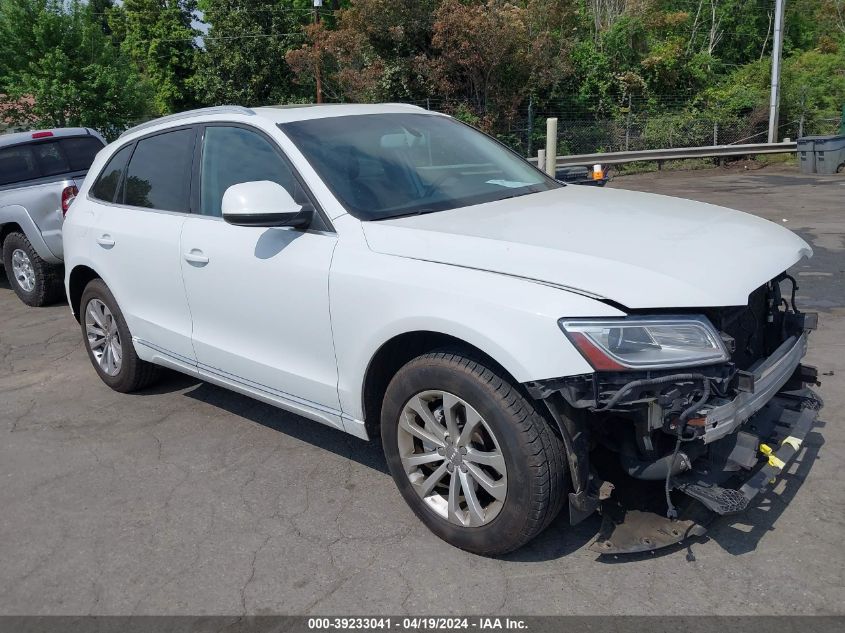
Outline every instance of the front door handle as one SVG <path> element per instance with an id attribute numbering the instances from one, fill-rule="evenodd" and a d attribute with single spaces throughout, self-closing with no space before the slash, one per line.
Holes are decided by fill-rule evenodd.
<path id="1" fill-rule="evenodd" d="M 115 244 L 115 240 L 111 238 L 110 234 L 104 234 L 95 241 L 101 246 L 105 248 L 112 248 Z"/>
<path id="2" fill-rule="evenodd" d="M 192 249 L 184 254 L 184 259 L 188 262 L 194 265 L 200 266 L 204 266 L 209 263 L 209 259 L 201 250 L 197 249 Z"/>

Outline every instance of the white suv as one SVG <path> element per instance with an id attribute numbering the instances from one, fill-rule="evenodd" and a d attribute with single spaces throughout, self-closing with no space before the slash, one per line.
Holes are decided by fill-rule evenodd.
<path id="1" fill-rule="evenodd" d="M 792 456 L 815 419 L 818 402 L 804 385 L 816 379 L 813 370 L 800 364 L 815 317 L 801 312 L 781 289 L 786 269 L 812 252 L 805 242 L 784 228 L 736 211 L 668 197 L 560 184 L 479 131 L 446 116 L 405 105 L 326 105 L 252 109 L 224 106 L 170 116 L 133 128 L 99 154 L 63 226 L 67 292 L 92 362 L 103 382 L 123 393 L 146 387 L 162 365 L 226 387 L 366 439 L 380 435 L 388 466 L 404 499 L 435 534 L 460 548 L 495 555 L 518 547 L 542 531 L 566 504 L 573 523 L 600 509 L 606 520 L 593 546 L 604 553 L 653 549 L 704 531 L 700 512 L 723 514 L 742 510 Z M 788 428 L 792 440 L 781 444 L 776 428 Z M 769 455 L 758 454 L 759 443 L 772 443 Z"/>

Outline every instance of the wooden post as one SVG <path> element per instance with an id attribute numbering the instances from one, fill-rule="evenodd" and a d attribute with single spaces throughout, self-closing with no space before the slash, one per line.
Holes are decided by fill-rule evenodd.
<path id="1" fill-rule="evenodd" d="M 538 151 L 538 160 L 537 165 L 540 170 L 545 171 L 546 167 L 546 153 L 545 149 L 540 148 Z"/>
<path id="2" fill-rule="evenodd" d="M 547 174 L 553 177 L 555 176 L 556 168 L 557 144 L 557 118 L 547 118 L 546 152 L 545 169 Z"/>

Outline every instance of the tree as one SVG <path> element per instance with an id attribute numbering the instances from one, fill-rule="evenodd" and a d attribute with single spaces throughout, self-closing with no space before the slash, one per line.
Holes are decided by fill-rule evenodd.
<path id="1" fill-rule="evenodd" d="M 200 0 L 199 5 L 206 23 L 210 25 L 207 35 L 202 38 L 205 49 L 199 60 L 198 70 L 193 80 L 193 87 L 199 101 L 209 104 L 267 105 L 303 100 L 303 90 L 294 84 L 292 71 L 285 63 L 285 53 L 301 43 L 304 37 L 301 26 L 311 20 L 310 1 L 289 2 L 281 4 L 273 0 Z"/>
<path id="2" fill-rule="evenodd" d="M 295 74 L 297 83 L 313 95 L 316 91 L 316 80 L 319 72 L 321 80 L 321 94 L 329 101 L 371 102 L 385 100 L 382 79 L 385 75 L 385 63 L 375 52 L 364 34 L 354 29 L 345 28 L 330 30 L 322 24 L 315 24 L 304 27 L 306 42 L 299 48 L 287 52 L 285 59 L 291 71 Z"/>
<path id="3" fill-rule="evenodd" d="M 50 122 L 83 122 L 115 130 L 140 115 L 161 114 L 198 104 L 260 104 L 314 101 L 318 75 L 326 101 L 424 101 L 482 127 L 515 146 L 524 141 L 526 131 L 538 139 L 544 135 L 543 116 L 560 116 L 563 143 L 567 120 L 597 120 L 582 146 L 611 146 L 618 141 L 596 140 L 604 128 L 624 129 L 627 144 L 631 130 L 671 126 L 673 142 L 681 122 L 691 130 L 731 123 L 753 134 L 766 115 L 772 32 L 772 0 L 326 0 L 317 14 L 309 0 L 0 0 L 0 95 L 7 95 L 2 111 Z M 845 0 L 789 0 L 786 9 L 781 113 L 784 120 L 804 122 L 806 129 L 816 129 L 842 109 L 840 85 L 845 72 Z M 194 13 L 209 26 L 206 34 L 195 28 Z"/>
<path id="4" fill-rule="evenodd" d="M 330 28 L 325 22 L 305 28 L 306 42 L 300 47 L 286 54 L 286 61 L 296 75 L 298 83 L 313 90 L 318 67 L 326 97 L 333 100 L 363 101 L 409 99 L 424 97 L 424 90 L 413 62 L 415 57 L 430 51 L 435 0 L 354 0 L 350 5 L 336 13 L 336 28 Z"/>
<path id="5" fill-rule="evenodd" d="M 782 73 L 782 87 L 780 103 L 780 124 L 790 126 L 782 135 L 794 135 L 800 130 L 807 134 L 833 132 L 845 98 L 845 51 L 840 49 L 826 54 L 815 50 L 784 58 Z M 766 58 L 744 65 L 722 79 L 719 85 L 710 88 L 703 93 L 717 119 L 737 118 L 763 125 L 768 119 L 770 60 Z"/>
<path id="6" fill-rule="evenodd" d="M 551 32 L 532 32 L 528 8 L 500 0 L 465 4 L 457 0 L 444 0 L 434 13 L 432 54 L 418 57 L 417 63 L 421 73 L 427 78 L 430 88 L 449 98 L 467 102 L 488 128 L 513 117 L 519 104 L 533 91 L 540 90 L 552 82 L 563 59 Z"/>
<path id="7" fill-rule="evenodd" d="M 102 30 L 102 25 L 92 15 L 91 7 L 76 0 L 69 3 L 58 0 L 2 0 L 0 16 L 0 92 L 7 96 L 6 116 L 16 122 L 39 122 L 50 127 L 87 126 L 96 128 L 111 138 L 149 110 L 146 85 L 131 63 Z"/>
<path id="8" fill-rule="evenodd" d="M 158 115 L 184 109 L 194 103 L 193 95 L 187 84 L 194 73 L 197 49 L 195 39 L 199 33 L 192 25 L 197 0 L 124 0 L 121 6 L 114 6 L 108 12 L 109 27 L 121 41 L 121 47 L 154 89 L 153 104 Z"/>
<path id="9" fill-rule="evenodd" d="M 111 35 L 112 31 L 109 25 L 109 17 L 114 9 L 115 7 L 114 0 L 89 0 L 88 4 L 90 8 L 92 18 L 97 22 L 98 22 L 106 35 Z"/>

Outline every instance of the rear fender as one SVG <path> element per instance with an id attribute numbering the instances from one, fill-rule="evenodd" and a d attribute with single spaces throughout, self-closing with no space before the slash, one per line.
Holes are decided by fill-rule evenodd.
<path id="1" fill-rule="evenodd" d="M 0 225 L 11 223 L 15 223 L 20 226 L 29 241 L 39 256 L 46 261 L 53 264 L 62 264 L 62 259 L 52 252 L 46 243 L 40 231 L 27 210 L 27 209 L 19 205 L 9 205 L 0 207 Z"/>

